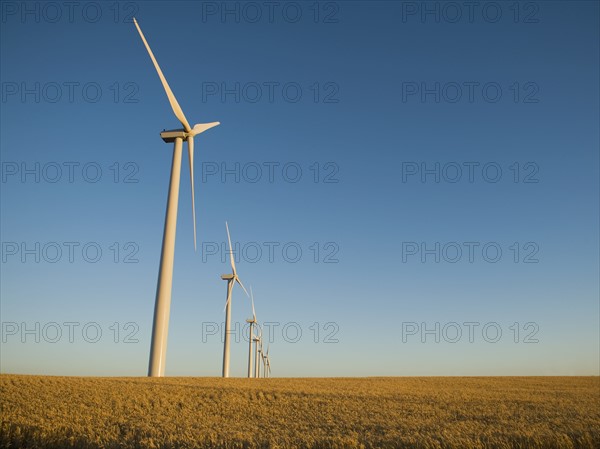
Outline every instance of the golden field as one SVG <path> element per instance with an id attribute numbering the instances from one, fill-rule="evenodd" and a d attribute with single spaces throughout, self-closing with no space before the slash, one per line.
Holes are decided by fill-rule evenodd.
<path id="1" fill-rule="evenodd" d="M 0 447 L 31 448 L 466 448 L 600 448 L 600 377 L 486 377 L 241 379 L 201 378 L 103 378 L 0 375 L 0 400 L 1 410 Z"/>

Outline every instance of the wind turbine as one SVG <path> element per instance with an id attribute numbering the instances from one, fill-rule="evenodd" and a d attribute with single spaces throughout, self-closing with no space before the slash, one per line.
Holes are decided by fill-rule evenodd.
<path id="1" fill-rule="evenodd" d="M 265 378 L 267 373 L 266 372 L 266 357 L 267 357 L 265 352 L 263 349 L 261 359 L 263 372 L 262 377 Z"/>
<path id="2" fill-rule="evenodd" d="M 254 377 L 257 378 L 259 377 L 259 343 L 262 339 L 258 336 L 254 336 L 253 339 L 255 346 L 255 358 L 254 371 L 255 369 Z"/>
<path id="3" fill-rule="evenodd" d="M 192 209 L 194 240 L 194 246 L 196 250 L 196 230 L 193 165 L 194 151 L 194 136 L 220 124 L 220 122 L 197 124 L 192 128 L 189 124 L 162 71 L 140 27 L 134 17 L 134 23 L 153 63 L 160 79 L 176 118 L 181 122 L 183 129 L 178 129 L 160 132 L 161 137 L 165 143 L 174 143 L 174 147 L 168 196 L 160 264 L 156 295 L 148 376 L 157 377 L 164 376 L 170 311 L 176 230 L 183 140 L 187 141 L 192 198 Z"/>
<path id="4" fill-rule="evenodd" d="M 246 322 L 249 323 L 249 344 L 248 365 L 248 378 L 252 378 L 252 352 L 253 330 L 253 326 L 257 323 L 254 305 L 253 294 L 252 288 L 250 285 L 250 290 L 252 306 L 252 311 L 253 315 L 251 319 L 246 319 Z"/>
<path id="5" fill-rule="evenodd" d="M 226 221 L 226 226 L 228 238 L 230 259 L 232 270 L 232 274 L 227 274 L 221 275 L 221 279 L 227 280 L 227 299 L 225 307 L 226 313 L 224 344 L 223 364 L 222 373 L 222 377 L 229 377 L 230 347 L 230 337 L 231 315 L 231 304 L 232 290 L 235 283 L 237 282 L 247 295 L 250 296 L 237 275 L 228 225 Z"/>
<path id="6" fill-rule="evenodd" d="M 258 350 L 257 348 L 258 354 L 258 356 L 256 362 L 256 377 L 260 379 L 260 361 L 262 361 L 262 354 L 263 350 L 262 345 L 262 337 L 261 335 L 258 339 L 257 344 Z"/>
<path id="7" fill-rule="evenodd" d="M 264 377 L 270 377 L 271 370 L 270 367 L 270 360 L 269 356 L 270 344 L 267 348 L 266 354 L 264 357 L 265 364 L 264 369 Z"/>

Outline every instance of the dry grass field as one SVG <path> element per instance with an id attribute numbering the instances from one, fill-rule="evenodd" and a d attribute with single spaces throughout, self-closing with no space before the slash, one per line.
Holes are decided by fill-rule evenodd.
<path id="1" fill-rule="evenodd" d="M 188 378 L 97 378 L 0 375 L 0 398 L 1 412 L 0 447 L 22 448 L 458 448 L 600 448 L 600 377 L 406 378 L 252 379 Z"/>

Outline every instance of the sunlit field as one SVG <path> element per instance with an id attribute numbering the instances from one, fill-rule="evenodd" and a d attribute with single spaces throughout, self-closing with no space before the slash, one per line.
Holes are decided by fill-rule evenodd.
<path id="1" fill-rule="evenodd" d="M 595 377 L 400 378 L 254 379 L 188 378 L 97 378 L 0 375 L 1 428 L 0 441 L 2 447 L 45 448 L 418 448 L 600 448 L 600 379 Z"/>

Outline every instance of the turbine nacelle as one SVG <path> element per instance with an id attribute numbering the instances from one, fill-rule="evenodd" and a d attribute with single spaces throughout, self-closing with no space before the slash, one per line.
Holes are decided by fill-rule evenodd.
<path id="1" fill-rule="evenodd" d="M 184 141 L 187 141 L 189 137 L 193 137 L 216 126 L 220 125 L 220 122 L 211 122 L 213 123 L 200 124 L 196 124 L 192 130 L 188 132 L 184 129 L 165 130 L 159 134 L 165 143 L 173 143 L 175 139 L 180 138 Z"/>
<path id="2" fill-rule="evenodd" d="M 221 277 L 222 280 L 226 280 L 229 281 L 234 279 L 235 277 L 235 275 L 233 274 L 222 274 Z"/>
<path id="3" fill-rule="evenodd" d="M 161 138 L 162 138 L 165 143 L 173 143 L 178 138 L 180 138 L 185 141 L 185 139 L 186 141 L 188 136 L 184 129 L 179 129 L 175 130 L 166 130 L 160 133 Z"/>

